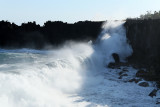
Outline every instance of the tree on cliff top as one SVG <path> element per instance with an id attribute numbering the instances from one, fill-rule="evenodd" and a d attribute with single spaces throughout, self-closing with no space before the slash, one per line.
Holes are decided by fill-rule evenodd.
<path id="1" fill-rule="evenodd" d="M 154 11 L 154 13 L 151 13 L 151 11 L 147 11 L 147 13 L 143 15 L 140 15 L 140 18 L 143 19 L 160 19 L 160 11 L 156 12 L 158 11 Z"/>

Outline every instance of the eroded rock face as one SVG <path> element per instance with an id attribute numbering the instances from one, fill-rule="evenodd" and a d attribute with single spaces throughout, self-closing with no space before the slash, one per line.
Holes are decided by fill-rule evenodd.
<path id="1" fill-rule="evenodd" d="M 133 49 L 133 54 L 130 58 L 129 60 L 136 61 L 134 62 L 141 63 L 151 65 L 154 63 L 160 62 L 160 55 L 159 57 L 160 51 L 160 29 L 160 19 L 155 19 L 157 20 L 127 20 L 125 24 L 126 30 L 126 34 L 128 41 L 131 45 Z"/>
<path id="2" fill-rule="evenodd" d="M 129 44 L 132 46 L 133 52 L 132 56 L 128 58 L 128 60 L 129 62 L 142 67 L 147 68 L 148 74 L 146 75 L 145 73 L 145 77 L 146 79 L 154 81 L 160 81 L 160 29 L 160 19 L 158 19 L 150 20 L 152 19 L 144 20 L 129 19 L 128 21 L 127 19 L 125 24 L 126 30 L 126 34 Z M 144 76 L 144 75 L 138 75 L 137 73 L 137 76 Z"/>

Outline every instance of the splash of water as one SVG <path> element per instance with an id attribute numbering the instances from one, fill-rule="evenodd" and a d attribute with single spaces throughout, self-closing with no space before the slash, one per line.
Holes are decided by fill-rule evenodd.
<path id="1" fill-rule="evenodd" d="M 109 62 L 113 62 L 112 53 L 118 53 L 121 61 L 124 61 L 127 56 L 131 55 L 132 51 L 131 47 L 127 44 L 126 39 L 125 30 L 123 26 L 123 22 L 117 22 L 113 21 L 111 22 L 106 22 L 103 27 L 103 31 L 98 38 L 96 44 L 88 43 L 76 43 L 72 42 L 65 44 L 62 48 L 50 51 L 43 51 L 23 49 L 24 50 L 1 50 L 0 57 L 0 102 L 1 106 L 6 107 L 53 107 L 53 106 L 57 107 L 61 107 L 63 106 L 68 107 L 75 106 L 73 102 L 68 98 L 68 96 L 76 93 L 86 86 L 90 84 L 95 85 L 95 82 L 99 83 L 102 79 L 101 76 L 97 77 L 96 78 L 94 74 L 100 73 L 105 67 Z M 89 80 L 87 85 L 87 80 Z"/>
<path id="2" fill-rule="evenodd" d="M 122 21 L 110 21 L 105 23 L 104 24 L 102 28 L 103 29 L 100 35 L 97 40 L 96 51 L 100 52 L 100 53 L 105 56 L 103 56 L 103 60 L 105 60 L 105 64 L 108 64 L 110 62 L 114 62 L 113 57 L 112 59 L 112 54 L 115 53 L 116 53 L 120 56 L 120 60 L 123 62 L 124 62 L 126 57 L 130 56 L 132 53 L 133 52 L 131 47 L 127 42 L 126 36 L 126 32 L 124 26 L 123 27 L 124 22 Z"/>

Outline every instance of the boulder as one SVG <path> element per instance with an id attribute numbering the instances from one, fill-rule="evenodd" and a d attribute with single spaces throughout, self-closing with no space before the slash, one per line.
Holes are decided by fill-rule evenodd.
<path id="1" fill-rule="evenodd" d="M 115 68 L 119 68 L 119 62 L 120 64 L 119 55 L 115 53 L 113 53 L 112 56 L 113 57 L 115 62 L 110 62 L 107 67 L 110 68 L 114 69 Z"/>
<path id="2" fill-rule="evenodd" d="M 129 82 L 133 82 L 137 83 L 143 79 L 136 79 L 134 78 L 128 81 Z"/>
<path id="3" fill-rule="evenodd" d="M 137 82 L 142 81 L 142 79 L 137 79 L 136 78 L 135 83 L 139 83 Z"/>
<path id="4" fill-rule="evenodd" d="M 113 59 L 114 57 L 115 63 L 119 63 L 120 62 L 119 55 L 117 53 L 113 53 L 112 55 Z"/>
<path id="5" fill-rule="evenodd" d="M 109 63 L 107 67 L 110 68 L 114 69 L 116 65 L 117 64 L 110 62 L 112 63 Z"/>
<path id="6" fill-rule="evenodd" d="M 120 74 L 118 75 L 123 75 L 121 74 L 125 73 L 129 71 L 122 71 L 118 73 Z"/>
<path id="7" fill-rule="evenodd" d="M 121 76 L 117 79 L 122 79 L 123 76 L 128 76 L 128 74 L 124 74 L 120 75 Z"/>
<path id="8" fill-rule="evenodd" d="M 134 77 L 133 79 L 131 79 L 127 82 L 135 82 L 136 79 Z"/>
<path id="9" fill-rule="evenodd" d="M 147 72 L 143 70 L 139 70 L 138 72 L 137 70 L 136 77 L 146 77 L 147 73 Z"/>
<path id="10" fill-rule="evenodd" d="M 121 75 L 125 72 L 122 71 L 118 73 L 120 74 L 118 75 Z"/>
<path id="11" fill-rule="evenodd" d="M 151 97 L 156 96 L 156 94 L 158 90 L 157 89 L 153 89 L 151 93 L 148 95 Z"/>
<path id="12" fill-rule="evenodd" d="M 148 87 L 150 85 L 146 82 L 142 82 L 137 85 L 144 87 Z"/>
<path id="13" fill-rule="evenodd" d="M 126 68 L 121 69 L 126 72 L 128 72 L 128 69 Z"/>

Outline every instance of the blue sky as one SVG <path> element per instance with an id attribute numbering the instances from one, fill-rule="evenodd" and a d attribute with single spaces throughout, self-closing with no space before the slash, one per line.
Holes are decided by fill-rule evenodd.
<path id="1" fill-rule="evenodd" d="M 62 21 L 66 22 L 73 23 L 77 21 L 90 20 L 94 21 L 107 20 L 113 20 L 117 19 L 119 20 L 124 19 L 128 17 L 137 17 L 141 14 L 147 13 L 145 12 L 148 11 L 152 11 L 152 12 L 160 10 L 160 0 L 0 0 L 0 20 L 7 20 L 13 22 L 17 24 L 21 24 L 22 22 L 35 21 L 40 24 L 42 25 L 45 21 L 49 20 L 56 21 Z"/>

